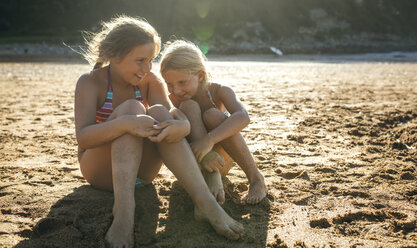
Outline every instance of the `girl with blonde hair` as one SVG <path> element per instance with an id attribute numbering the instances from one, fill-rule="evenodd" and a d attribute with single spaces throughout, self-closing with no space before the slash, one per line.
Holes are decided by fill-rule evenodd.
<path id="1" fill-rule="evenodd" d="M 242 204 L 257 204 L 265 197 L 267 192 L 263 176 L 259 171 L 245 141 L 239 132 L 250 123 L 248 113 L 231 88 L 227 86 L 209 82 L 205 56 L 197 46 L 190 42 L 182 40 L 178 40 L 167 44 L 162 54 L 160 65 L 160 72 L 167 85 L 171 102 L 186 115 L 191 125 L 191 131 L 188 137 L 194 154 L 201 165 L 207 183 L 212 193 L 221 204 L 225 201 L 225 197 L 221 177 L 228 173 L 234 160 L 244 171 L 250 184 L 248 193 L 242 199 Z"/>

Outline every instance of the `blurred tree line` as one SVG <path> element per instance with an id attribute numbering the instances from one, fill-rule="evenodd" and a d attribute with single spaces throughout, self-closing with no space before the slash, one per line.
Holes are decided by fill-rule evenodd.
<path id="1" fill-rule="evenodd" d="M 342 38 L 347 34 L 355 34 L 368 33 L 377 34 L 383 39 L 384 35 L 395 35 L 399 37 L 417 37 L 417 1 L 413 0 L 256 0 L 117 0 L 0 0 L 0 34 L 2 38 L 13 36 L 42 36 L 65 37 L 69 42 L 82 40 L 80 30 L 97 31 L 101 21 L 105 21 L 118 14 L 124 14 L 144 17 L 155 27 L 162 36 L 163 40 L 167 40 L 173 35 L 195 40 L 209 41 L 215 39 L 236 39 L 243 38 L 235 32 L 243 28 L 246 36 L 259 36 L 260 39 L 277 40 L 293 37 L 308 35 L 318 38 L 323 37 Z"/>

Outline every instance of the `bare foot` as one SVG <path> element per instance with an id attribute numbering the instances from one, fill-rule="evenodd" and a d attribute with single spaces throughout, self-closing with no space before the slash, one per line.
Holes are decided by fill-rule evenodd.
<path id="1" fill-rule="evenodd" d="M 267 191 L 263 178 L 259 180 L 254 180 L 251 184 L 250 182 L 249 190 L 248 194 L 244 196 L 242 200 L 242 204 L 256 204 L 263 200 L 266 197 Z"/>
<path id="2" fill-rule="evenodd" d="M 225 201 L 225 192 L 223 186 L 222 180 L 220 172 L 215 172 L 211 173 L 205 173 L 205 176 L 206 182 L 210 191 L 213 195 L 217 201 L 218 203 L 222 205 Z"/>
<path id="3" fill-rule="evenodd" d="M 209 222 L 218 234 L 226 237 L 231 240 L 236 240 L 243 236 L 244 230 L 243 225 L 231 218 L 220 206 L 217 202 L 213 201 L 213 204 L 199 204 L 202 206 L 198 207 L 196 204 L 194 213 L 196 220 L 200 221 L 204 220 Z"/>
<path id="4" fill-rule="evenodd" d="M 113 211 L 114 217 L 112 224 L 107 232 L 105 236 L 105 240 L 108 247 L 115 248 L 126 248 L 133 247 L 134 243 L 133 231 L 134 225 L 134 203 L 133 208 L 130 206 L 126 207 L 126 205 L 118 214 L 115 206 Z"/>

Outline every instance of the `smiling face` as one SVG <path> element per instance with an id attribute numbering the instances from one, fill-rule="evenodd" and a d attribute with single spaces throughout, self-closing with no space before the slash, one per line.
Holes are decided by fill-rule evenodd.
<path id="1" fill-rule="evenodd" d="M 155 43 L 148 43 L 146 44 L 137 46 L 129 52 L 126 56 L 121 59 L 116 59 L 115 63 L 117 64 L 118 70 L 120 74 L 124 81 L 129 83 L 133 85 L 138 85 L 142 78 L 148 73 L 149 73 L 152 68 L 152 62 L 154 58 L 155 54 Z"/>
<path id="2" fill-rule="evenodd" d="M 168 70 L 167 72 L 163 73 L 163 77 L 168 87 L 168 91 L 176 97 L 181 101 L 190 99 L 195 96 L 199 88 L 202 77 L 203 72 L 201 71 L 197 74 L 192 74 L 175 70 Z"/>

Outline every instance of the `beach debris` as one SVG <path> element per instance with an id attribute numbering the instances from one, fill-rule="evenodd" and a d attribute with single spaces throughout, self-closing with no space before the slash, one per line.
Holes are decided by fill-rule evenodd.
<path id="1" fill-rule="evenodd" d="M 283 56 L 283 54 L 281 50 L 273 46 L 270 46 L 270 50 L 275 54 L 279 56 Z"/>

